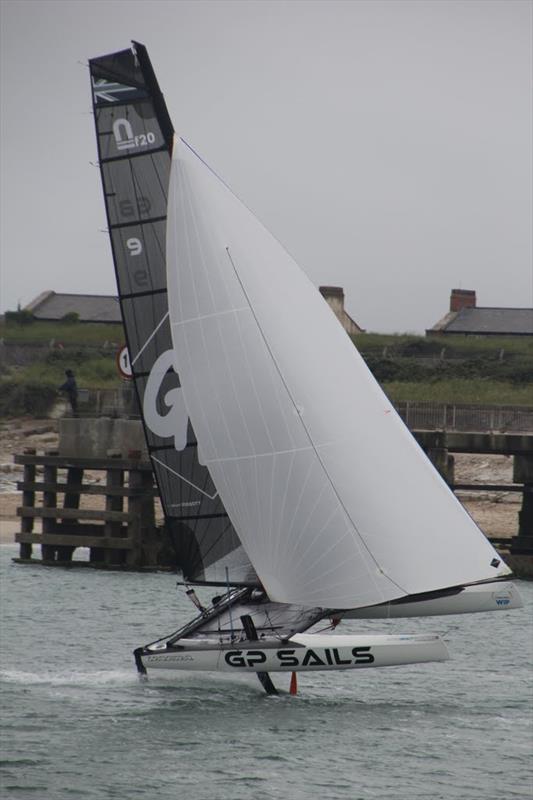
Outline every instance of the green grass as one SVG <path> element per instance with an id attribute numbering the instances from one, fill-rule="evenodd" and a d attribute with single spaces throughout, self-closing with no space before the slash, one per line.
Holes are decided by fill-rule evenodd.
<path id="1" fill-rule="evenodd" d="M 470 358 L 481 354 L 498 358 L 503 349 L 504 358 L 510 355 L 521 355 L 533 358 L 533 337 L 508 337 L 440 336 L 429 337 L 406 334 L 389 334 L 368 333 L 356 335 L 352 338 L 357 347 L 362 353 L 369 352 L 381 351 L 386 347 L 390 354 L 397 354 L 429 356 L 439 356 L 444 349 L 444 358 L 457 357 Z"/>
<path id="2" fill-rule="evenodd" d="M 483 379 L 452 379 L 440 381 L 426 382 L 385 382 L 381 384 L 383 389 L 392 402 L 410 401 L 414 402 L 461 403 L 533 406 L 533 384 L 522 386 L 516 386 L 505 382 L 491 381 Z"/>
<path id="3" fill-rule="evenodd" d="M 72 324 L 35 321 L 30 324 L 26 325 L 0 323 L 0 337 L 8 343 L 33 344 L 48 344 L 52 339 L 66 347 L 85 346 L 101 346 L 105 343 L 119 345 L 123 343 L 125 339 L 122 325 L 108 325 L 96 323 L 87 324 L 77 322 Z"/>
<path id="4" fill-rule="evenodd" d="M 114 355 L 87 358 L 75 353 L 74 357 L 66 357 L 51 362 L 47 359 L 24 367 L 11 368 L 0 383 L 0 389 L 5 382 L 20 384 L 40 384 L 44 386 L 56 388 L 63 384 L 66 379 L 64 373 L 67 367 L 73 369 L 78 387 L 92 389 L 117 388 L 122 383 L 118 373 Z"/>
<path id="5" fill-rule="evenodd" d="M 67 350 L 58 354 L 53 353 L 43 360 L 24 367 L 12 367 L 0 378 L 0 417 L 17 416 L 28 414 L 38 417 L 45 416 L 50 412 L 59 395 L 58 387 L 66 381 L 64 371 L 67 366 L 74 370 L 79 389 L 115 389 L 122 385 L 116 366 L 114 355 L 88 358 L 81 352 L 68 355 Z"/>
<path id="6" fill-rule="evenodd" d="M 422 401 L 446 403 L 467 403 L 533 405 L 533 337 L 426 337 L 407 334 L 397 335 L 368 333 L 354 337 L 354 341 L 382 386 L 393 401 Z M 0 393 L 19 395 L 24 390 L 34 404 L 39 400 L 39 385 L 48 396 L 64 382 L 64 372 L 68 367 L 74 370 L 79 388 L 96 389 L 115 388 L 121 385 L 115 362 L 116 349 L 124 340 L 122 326 L 78 323 L 71 324 L 36 322 L 27 325 L 0 323 L 0 335 L 7 343 L 44 345 L 41 358 L 28 366 L 5 368 L 0 385 Z M 47 347 L 52 339 L 63 344 L 65 349 Z"/>

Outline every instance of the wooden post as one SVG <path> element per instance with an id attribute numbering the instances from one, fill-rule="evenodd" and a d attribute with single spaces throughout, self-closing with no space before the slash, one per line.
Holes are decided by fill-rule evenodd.
<path id="1" fill-rule="evenodd" d="M 124 469 L 118 469 L 108 468 L 106 476 L 106 486 L 110 489 L 124 487 Z M 107 548 L 105 550 L 105 563 L 111 566 L 123 564 L 125 560 L 125 551 Z M 106 521 L 104 524 L 104 537 L 119 537 L 123 536 L 122 522 Z M 123 511 L 123 497 L 109 493 L 106 497 L 105 507 L 107 511 Z"/>
<path id="2" fill-rule="evenodd" d="M 522 506 L 518 515 L 518 535 L 513 538 L 511 546 L 511 553 L 522 553 L 533 554 L 533 456 L 525 455 L 515 455 L 513 467 L 513 481 L 517 483 L 524 483 L 524 488 L 522 499 Z"/>
<path id="3" fill-rule="evenodd" d="M 157 566 L 156 550 L 156 544 L 154 540 L 155 526 L 155 518 L 153 498 L 153 480 L 152 473 L 138 469 L 132 468 L 129 472 L 129 486 L 131 490 L 135 490 L 128 498 L 128 510 L 132 517 L 130 524 L 130 535 L 133 546 L 127 553 L 127 564 L 132 567 L 149 566 Z"/>
<path id="4" fill-rule="evenodd" d="M 83 468 L 73 467 L 69 467 L 67 474 L 67 490 L 64 497 L 63 508 L 79 509 L 81 487 L 84 472 Z M 72 546 L 61 546 L 57 548 L 57 561 L 71 561 L 75 548 Z M 78 520 L 73 519 L 68 522 L 69 534 L 75 533 L 75 528 L 78 524 Z"/>
<path id="5" fill-rule="evenodd" d="M 23 477 L 24 483 L 35 483 L 36 469 L 35 464 L 24 464 Z M 23 490 L 22 501 L 23 507 L 35 507 L 35 490 Z M 21 529 L 22 533 L 32 533 L 34 525 L 34 517 L 22 517 L 21 522 Z M 32 543 L 20 543 L 20 559 L 31 559 L 32 555 Z M 25 454 L 35 454 L 35 449 L 29 449 L 25 450 Z"/>
<path id="6" fill-rule="evenodd" d="M 43 471 L 45 484 L 57 484 L 57 467 L 53 465 L 45 465 Z M 52 509 L 57 507 L 57 495 L 56 491 L 47 490 L 43 492 L 43 507 Z M 42 556 L 43 561 L 54 561 L 56 556 L 56 547 L 52 545 L 41 544 Z M 43 517 L 42 522 L 42 534 L 56 533 L 57 529 L 57 523 L 55 519 Z"/>
<path id="7" fill-rule="evenodd" d="M 129 486 L 130 490 L 139 490 L 128 497 L 128 511 L 131 513 L 132 517 L 129 527 L 130 536 L 133 547 L 127 556 L 127 560 L 128 566 L 133 567 L 141 566 L 142 561 L 141 544 L 141 495 L 142 479 L 140 471 L 135 469 L 130 469 L 129 474 Z"/>

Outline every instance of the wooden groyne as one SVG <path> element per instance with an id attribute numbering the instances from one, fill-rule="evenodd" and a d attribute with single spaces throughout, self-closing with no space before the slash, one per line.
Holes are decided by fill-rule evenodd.
<path id="1" fill-rule="evenodd" d="M 151 464 L 135 458 L 69 458 L 49 453 L 42 455 L 28 452 L 15 456 L 15 463 L 24 466 L 23 480 L 16 484 L 22 492 L 22 506 L 16 510 L 21 520 L 21 528 L 14 538 L 20 545 L 19 562 L 58 565 L 84 564 L 98 567 L 139 569 L 160 567 L 161 534 L 155 526 L 154 501 L 157 491 L 154 486 Z M 89 561 L 74 561 L 73 556 L 76 548 L 89 548 Z M 84 475 L 89 471 L 97 474 L 98 483 L 84 482 Z M 41 559 L 34 558 L 33 545 L 40 545 Z M 41 520 L 41 532 L 34 530 L 36 520 Z M 38 470 L 42 473 L 42 479 L 36 475 Z"/>
<path id="2" fill-rule="evenodd" d="M 463 491 L 520 492 L 522 496 L 522 505 L 518 515 L 517 535 L 508 539 L 491 537 L 491 541 L 497 546 L 508 551 L 509 555 L 506 559 L 518 575 L 533 579 L 533 434 L 491 433 L 444 431 L 418 431 L 411 432 L 454 491 Z M 455 483 L 453 453 L 458 453 L 513 456 L 513 484 Z"/>
<path id="3" fill-rule="evenodd" d="M 174 561 L 172 547 L 163 528 L 157 528 L 155 520 L 155 500 L 157 494 L 150 462 L 139 457 L 74 457 L 64 454 L 26 452 L 14 458 L 24 469 L 23 479 L 17 485 L 22 494 L 22 505 L 16 510 L 21 520 L 20 532 L 14 537 L 21 547 L 18 562 L 63 565 L 77 564 L 103 568 L 136 569 L 158 569 L 171 567 Z M 515 571 L 525 577 L 533 577 L 533 434 L 475 433 L 417 430 L 412 433 L 454 491 L 501 492 L 522 493 L 522 506 L 518 514 L 516 537 L 491 539 L 495 545 L 509 552 L 506 558 Z M 505 454 L 513 456 L 513 484 L 454 483 L 453 453 Z M 82 547 L 89 549 L 89 560 L 74 561 L 75 550 Z M 77 440 L 66 437 L 64 444 L 77 452 Z M 89 482 L 85 477 L 89 471 L 93 480 L 96 471 L 98 483 Z M 33 552 L 36 545 L 40 546 L 40 558 Z M 36 520 L 40 520 L 40 532 L 34 528 Z"/>

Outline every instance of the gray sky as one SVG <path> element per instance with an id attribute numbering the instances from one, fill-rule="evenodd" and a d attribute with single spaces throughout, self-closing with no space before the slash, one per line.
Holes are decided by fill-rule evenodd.
<path id="1" fill-rule="evenodd" d="M 1 0 L 2 163 L 1 170 L 1 310 L 24 305 L 45 289 L 78 293 L 116 293 L 98 169 L 89 162 L 97 160 L 86 59 L 129 46 L 131 38 L 146 44 L 175 126 L 285 246 L 315 284 L 343 285 L 347 309 L 366 330 L 423 332 L 447 311 L 451 287 L 476 289 L 479 305 L 521 307 L 533 305 L 532 228 L 532 128 L 531 81 L 533 5 L 529 0 L 351 0 L 235 0 L 150 0 Z"/>

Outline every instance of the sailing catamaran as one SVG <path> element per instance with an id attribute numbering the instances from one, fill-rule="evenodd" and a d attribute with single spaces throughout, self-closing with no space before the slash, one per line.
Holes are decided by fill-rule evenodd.
<path id="1" fill-rule="evenodd" d="M 94 114 L 107 216 L 128 347 L 151 460 L 176 558 L 186 584 L 215 586 L 218 593 L 205 609 L 189 587 L 188 591 L 201 613 L 183 628 L 134 651 L 138 671 L 154 668 L 256 672 L 267 692 L 275 691 L 268 672 L 363 668 L 446 660 L 447 646 L 435 635 L 327 635 L 305 632 L 323 618 L 335 626 L 341 619 L 439 615 L 516 608 L 522 604 L 507 566 L 447 487 L 398 416 L 322 297 L 283 248 L 185 141 L 176 136 L 145 47 L 135 42 L 132 48 L 90 60 Z"/>

